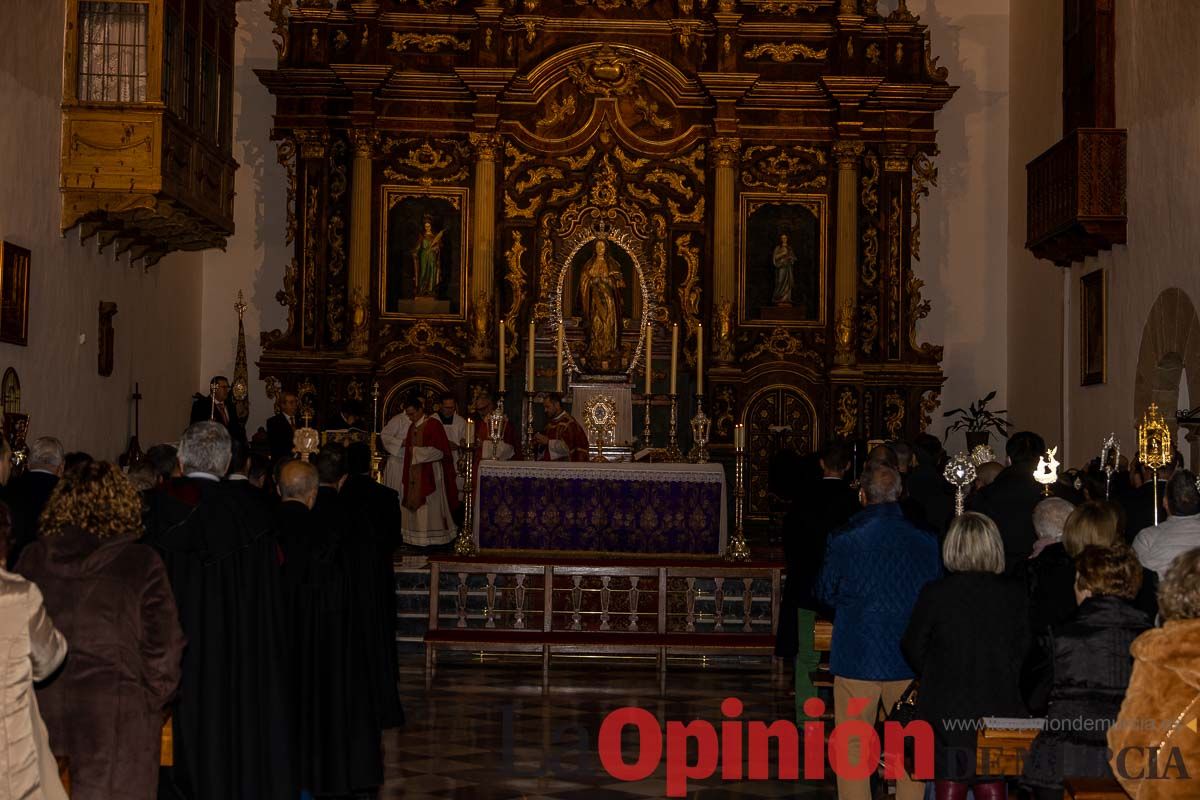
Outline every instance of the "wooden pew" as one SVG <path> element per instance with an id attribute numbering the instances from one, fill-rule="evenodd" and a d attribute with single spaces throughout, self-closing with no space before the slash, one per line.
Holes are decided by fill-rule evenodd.
<path id="1" fill-rule="evenodd" d="M 1129 800 L 1129 795 L 1115 779 L 1075 778 L 1065 782 L 1065 797 L 1071 800 Z"/>
<path id="2" fill-rule="evenodd" d="M 1024 759 L 1041 728 L 1041 720 L 1030 720 L 1030 727 L 1021 727 L 1022 720 L 995 720 L 995 726 L 988 726 L 989 720 L 984 720 L 983 726 L 979 730 L 977 736 L 977 772 L 982 774 L 1011 777 L 1022 775 Z"/>

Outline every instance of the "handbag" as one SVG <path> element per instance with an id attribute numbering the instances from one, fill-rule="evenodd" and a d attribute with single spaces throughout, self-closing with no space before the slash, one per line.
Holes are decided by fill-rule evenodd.
<path id="1" fill-rule="evenodd" d="M 893 722 L 905 727 L 917 719 L 917 705 L 919 686 L 919 679 L 913 679 L 905 689 L 887 714 L 883 723 L 878 726 L 877 732 L 881 743 L 886 741 L 882 724 Z M 911 738 L 905 738 L 904 743 L 904 751 L 902 755 L 902 764 L 906 773 L 911 776 L 915 767 L 915 741 Z M 880 767 L 885 767 L 884 753 L 880 753 Z"/>

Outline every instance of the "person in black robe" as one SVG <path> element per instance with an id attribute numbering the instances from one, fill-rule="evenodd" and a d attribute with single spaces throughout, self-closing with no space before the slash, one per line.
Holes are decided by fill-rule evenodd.
<path id="1" fill-rule="evenodd" d="M 299 713 L 297 737 L 301 788 L 318 797 L 371 793 L 383 781 L 379 728 L 373 712 L 371 686 L 362 679 L 367 647 L 357 621 L 356 582 L 360 580 L 354 568 L 353 547 L 336 519 L 313 511 L 318 495 L 318 468 L 297 460 L 282 463 L 277 481 L 282 501 L 275 512 L 275 534 L 283 555 L 284 590 L 289 611 L 288 624 L 292 634 L 293 702 Z"/>
<path id="2" fill-rule="evenodd" d="M 180 443 L 179 460 L 185 476 L 171 480 L 149 494 L 144 541 L 156 548 L 165 563 L 187 641 L 178 700 L 173 711 L 174 765 L 170 779 L 178 793 L 189 799 L 295 800 L 299 793 L 295 775 L 293 703 L 289 686 L 279 551 L 274 541 L 270 516 L 221 478 L 231 458 L 229 432 L 217 422 L 199 422 L 187 428 Z"/>
<path id="3" fill-rule="evenodd" d="M 844 479 L 849 466 L 848 451 L 844 444 L 835 442 L 828 445 L 821 451 L 819 461 L 823 477 L 808 481 L 799 487 L 792 505 L 784 519 L 783 543 L 787 575 L 783 593 L 775 651 L 778 657 L 795 658 L 798 650 L 797 610 L 825 611 L 815 597 L 813 587 L 822 566 L 829 534 L 846 523 L 861 507 L 857 494 Z"/>
<path id="4" fill-rule="evenodd" d="M 9 482 L 4 496 L 12 511 L 13 523 L 7 569 L 13 569 L 23 549 L 38 538 L 39 519 L 55 487 L 64 471 L 65 455 L 63 446 L 59 440 L 52 437 L 41 437 L 31 444 L 26 470 Z"/>
<path id="5" fill-rule="evenodd" d="M 996 523 L 1004 544 L 1007 572 L 1015 572 L 1031 554 L 1037 537 L 1033 522 L 1033 510 L 1043 497 L 1041 487 L 1033 477 L 1038 463 L 1046 449 L 1044 439 L 1036 433 L 1021 431 L 1009 438 L 1005 448 L 1009 464 L 990 484 L 968 500 L 968 509 L 986 515 Z"/>
<path id="6" fill-rule="evenodd" d="M 355 442 L 346 448 L 348 473 L 340 492 L 341 500 L 351 507 L 362 509 L 369 519 L 375 547 L 374 561 L 378 584 L 380 634 L 386 674 L 391 677 L 390 686 L 395 686 L 398 668 L 395 643 L 397 610 L 395 588 L 394 553 L 402 545 L 400 499 L 398 492 L 377 482 L 370 477 L 370 451 L 367 443 Z M 403 723 L 403 711 L 397 698 L 392 702 L 396 690 L 387 691 L 385 684 L 387 714 L 383 718 L 383 728 L 395 727 Z"/>
<path id="7" fill-rule="evenodd" d="M 954 515 L 955 505 L 955 491 L 943 476 L 942 460 L 944 453 L 938 438 L 928 434 L 919 434 L 914 441 L 913 451 L 915 462 L 910 469 L 905 482 L 906 491 L 912 503 L 921 509 L 923 518 L 942 540 Z"/>

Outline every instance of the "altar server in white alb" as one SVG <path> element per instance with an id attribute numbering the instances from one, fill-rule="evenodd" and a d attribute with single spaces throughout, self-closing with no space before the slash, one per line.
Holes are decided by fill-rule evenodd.
<path id="1" fill-rule="evenodd" d="M 447 392 L 442 394 L 437 415 L 438 420 L 442 423 L 453 454 L 456 476 L 456 487 L 460 495 L 463 491 L 465 475 L 465 463 L 461 457 L 465 444 L 467 423 L 466 419 L 457 413 L 457 401 L 453 394 Z"/>
<path id="2" fill-rule="evenodd" d="M 447 544 L 456 537 L 456 529 L 451 510 L 457 503 L 457 489 L 455 480 L 454 459 L 448 438 L 440 420 L 425 414 L 422 400 L 415 395 L 405 400 L 404 411 L 411 422 L 404 445 L 404 462 L 402 504 L 402 532 L 405 543 L 415 546 L 433 546 Z"/>
<path id="3" fill-rule="evenodd" d="M 388 455 L 384 470 L 383 484 L 403 495 L 404 491 L 405 443 L 409 429 L 412 423 L 407 414 L 402 409 L 401 412 L 390 418 L 380 433 L 382 444 Z"/>

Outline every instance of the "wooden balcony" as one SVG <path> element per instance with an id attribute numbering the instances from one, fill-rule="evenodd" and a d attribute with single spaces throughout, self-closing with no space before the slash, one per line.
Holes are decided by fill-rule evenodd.
<path id="1" fill-rule="evenodd" d="M 1026 247 L 1039 257 L 1065 267 L 1126 241 L 1126 151 L 1127 133 L 1124 129 L 1101 128 L 1078 128 L 1027 165 L 1027 196 L 1028 222 Z"/>

